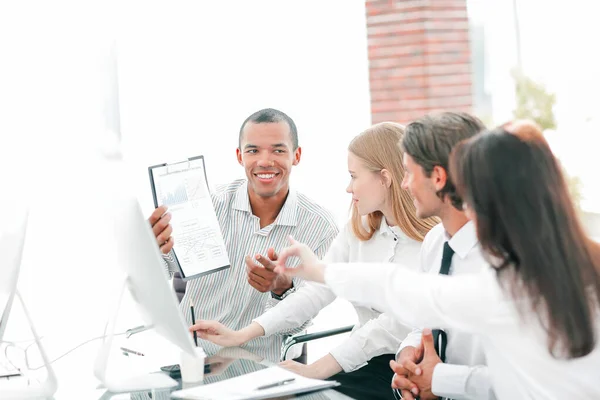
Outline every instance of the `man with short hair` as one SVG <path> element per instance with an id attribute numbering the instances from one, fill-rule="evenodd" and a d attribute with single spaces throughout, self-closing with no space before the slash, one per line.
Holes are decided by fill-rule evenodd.
<path id="1" fill-rule="evenodd" d="M 239 145 L 236 151 L 238 163 L 245 168 L 246 178 L 218 188 L 212 196 L 213 203 L 224 239 L 231 266 L 227 269 L 188 281 L 186 291 L 181 303 L 186 321 L 191 324 L 189 301 L 195 305 L 196 320 L 216 320 L 233 329 L 237 330 L 246 326 L 263 313 L 268 304 L 283 299 L 299 285 L 288 277 L 274 273 L 272 260 L 276 259 L 275 249 L 286 247 L 290 235 L 308 244 L 319 257 L 323 257 L 339 231 L 330 213 L 304 195 L 289 188 L 289 177 L 293 167 L 300 162 L 301 154 L 296 126 L 291 118 L 284 113 L 274 109 L 263 109 L 249 116 L 241 126 L 239 134 Z M 170 216 L 165 207 L 158 207 L 149 218 L 158 243 L 171 271 L 176 271 L 170 252 L 173 246 L 172 230 Z M 278 361 L 283 337 L 274 335 L 255 339 L 253 344 L 260 347 L 262 355 L 272 361 Z"/>
<path id="2" fill-rule="evenodd" d="M 418 218 L 437 216 L 442 221 L 426 235 L 421 248 L 420 270 L 428 273 L 458 275 L 478 272 L 487 266 L 480 248 L 474 224 L 468 220 L 462 208 L 462 202 L 449 175 L 448 164 L 450 153 L 456 144 L 481 132 L 485 127 L 476 117 L 463 113 L 446 112 L 439 114 L 425 116 L 407 125 L 401 145 L 406 173 L 402 187 L 412 195 Z M 392 382 L 393 388 L 400 389 L 403 399 L 414 400 L 418 395 L 421 400 L 440 398 L 465 399 L 489 399 L 494 398 L 487 372 L 485 357 L 477 338 L 472 335 L 453 330 L 433 331 L 417 329 L 410 333 L 403 341 L 397 354 L 397 362 L 391 362 L 395 375 Z M 436 351 L 430 347 L 437 343 Z"/>

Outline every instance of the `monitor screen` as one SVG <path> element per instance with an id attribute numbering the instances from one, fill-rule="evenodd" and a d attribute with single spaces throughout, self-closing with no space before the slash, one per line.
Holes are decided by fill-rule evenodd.
<path id="1" fill-rule="evenodd" d="M 0 312 L 2 312 L 0 319 L 0 341 L 2 340 L 6 327 L 15 294 L 26 235 L 26 231 L 28 216 L 28 210 L 24 209 L 17 209 L 5 214 L 4 220 L 0 229 Z"/>
<path id="2" fill-rule="evenodd" d="M 176 295 L 168 280 L 168 275 L 153 233 L 149 223 L 143 216 L 141 209 L 136 198 L 132 196 L 122 196 L 115 205 L 115 236 L 119 267 L 127 277 L 129 290 L 141 313 L 146 323 L 153 326 L 158 333 L 188 353 L 194 354 L 192 337 L 181 313 Z"/>

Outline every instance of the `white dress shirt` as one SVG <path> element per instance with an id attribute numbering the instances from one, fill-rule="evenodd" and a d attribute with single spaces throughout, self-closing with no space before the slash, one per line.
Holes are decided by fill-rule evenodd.
<path id="1" fill-rule="evenodd" d="M 454 275 L 450 276 L 418 273 L 395 265 L 329 264 L 325 271 L 325 281 L 338 296 L 378 308 L 390 313 L 405 323 L 413 326 L 442 327 L 451 328 L 453 332 L 459 331 L 471 332 L 479 337 L 486 356 L 489 377 L 496 397 L 501 400 L 528 399 L 600 399 L 600 341 L 596 341 L 596 349 L 585 357 L 568 360 L 556 359 L 549 353 L 547 334 L 539 323 L 539 316 L 530 312 L 521 317 L 511 296 L 500 288 L 495 271 L 488 267 L 479 273 Z M 600 310 L 596 310 L 596 335 L 600 335 Z"/>
<path id="2" fill-rule="evenodd" d="M 215 320 L 234 330 L 240 329 L 250 324 L 253 319 L 264 312 L 270 293 L 262 293 L 248 284 L 244 257 L 259 254 L 266 255 L 268 248 L 272 247 L 279 251 L 288 245 L 288 236 L 292 235 L 296 240 L 304 241 L 322 258 L 339 231 L 331 214 L 304 195 L 291 189 L 282 208 L 273 223 L 261 228 L 259 217 L 254 215 L 250 206 L 247 181 L 242 179 L 223 186 L 219 186 L 212 197 L 214 207 L 224 239 L 231 266 L 229 268 L 188 281 L 185 294 L 180 304 L 180 308 L 187 322 L 191 325 L 190 300 L 195 306 L 194 310 L 196 320 Z M 278 362 L 284 337 L 278 336 L 258 338 L 245 347 L 259 347 L 269 361 Z M 171 271 L 177 271 L 168 254 L 164 257 Z"/>
<path id="3" fill-rule="evenodd" d="M 438 364 L 434 370 L 432 381 L 432 393 L 442 397 L 457 399 L 494 399 L 490 384 L 483 349 L 478 338 L 469 333 L 458 331 L 451 328 L 442 326 L 447 334 L 448 339 L 445 364 Z M 468 222 L 450 239 L 442 224 L 438 224 L 425 237 L 421 250 L 420 271 L 432 274 L 438 274 L 440 270 L 444 244 L 446 240 L 455 253 L 452 259 L 449 274 L 454 276 L 476 273 L 489 268 L 483 257 L 476 234 L 475 226 L 472 222 Z M 422 329 L 417 329 L 412 332 L 402 341 L 398 353 L 405 347 L 410 346 L 416 347 L 421 341 Z"/>
<path id="4" fill-rule="evenodd" d="M 329 352 L 347 373 L 362 367 L 372 358 L 384 354 L 393 354 L 404 337 L 409 333 L 411 329 L 399 323 L 388 314 L 383 314 L 379 309 L 354 305 L 358 316 L 358 323 L 348 339 Z M 382 223 L 371 239 L 367 241 L 358 240 L 348 223 L 332 244 L 324 259 L 330 263 L 357 262 L 369 263 L 374 262 L 400 262 L 416 267 L 421 243 L 409 238 L 397 227 L 389 227 L 383 218 Z M 307 283 L 264 314 L 254 320 L 264 328 L 266 335 L 283 332 L 300 326 L 307 320 L 313 317 L 323 308 L 332 302 L 337 297 L 330 289 L 323 285 L 312 283 Z M 365 267 L 368 272 L 370 268 L 367 263 Z"/>

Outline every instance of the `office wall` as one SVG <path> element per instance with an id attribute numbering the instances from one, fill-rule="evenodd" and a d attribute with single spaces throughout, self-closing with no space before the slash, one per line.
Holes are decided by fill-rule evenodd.
<path id="1" fill-rule="evenodd" d="M 448 0 L 435 2 L 423 0 L 401 1 L 387 1 L 367 0 L 366 6 L 368 33 L 368 51 L 370 63 L 371 107 L 374 122 L 391 120 L 407 123 L 427 113 L 454 110 L 471 112 L 472 102 L 471 52 L 469 38 L 469 25 L 466 0 Z"/>

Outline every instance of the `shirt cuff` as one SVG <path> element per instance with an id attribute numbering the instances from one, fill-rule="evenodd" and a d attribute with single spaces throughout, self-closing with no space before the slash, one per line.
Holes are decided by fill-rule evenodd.
<path id="1" fill-rule="evenodd" d="M 358 343 L 351 336 L 339 345 L 330 351 L 331 354 L 346 373 L 354 371 L 361 368 L 366 365 L 369 358 Z"/>
<path id="2" fill-rule="evenodd" d="M 263 328 L 265 333 L 264 336 L 269 336 L 277 333 L 281 329 L 277 322 L 279 321 L 278 317 L 276 313 L 270 312 L 266 312 L 261 315 L 252 321 L 259 324 Z"/>
<path id="3" fill-rule="evenodd" d="M 452 398 L 462 398 L 466 393 L 466 384 L 470 373 L 471 367 L 464 365 L 460 365 L 440 363 L 435 366 L 432 378 L 432 384 L 431 389 L 433 394 L 441 397 Z"/>
<path id="4" fill-rule="evenodd" d="M 415 335 L 409 334 L 401 343 L 396 353 L 396 360 L 397 362 L 400 353 L 404 348 L 409 347 L 418 347 L 420 343 L 420 335 Z"/>

